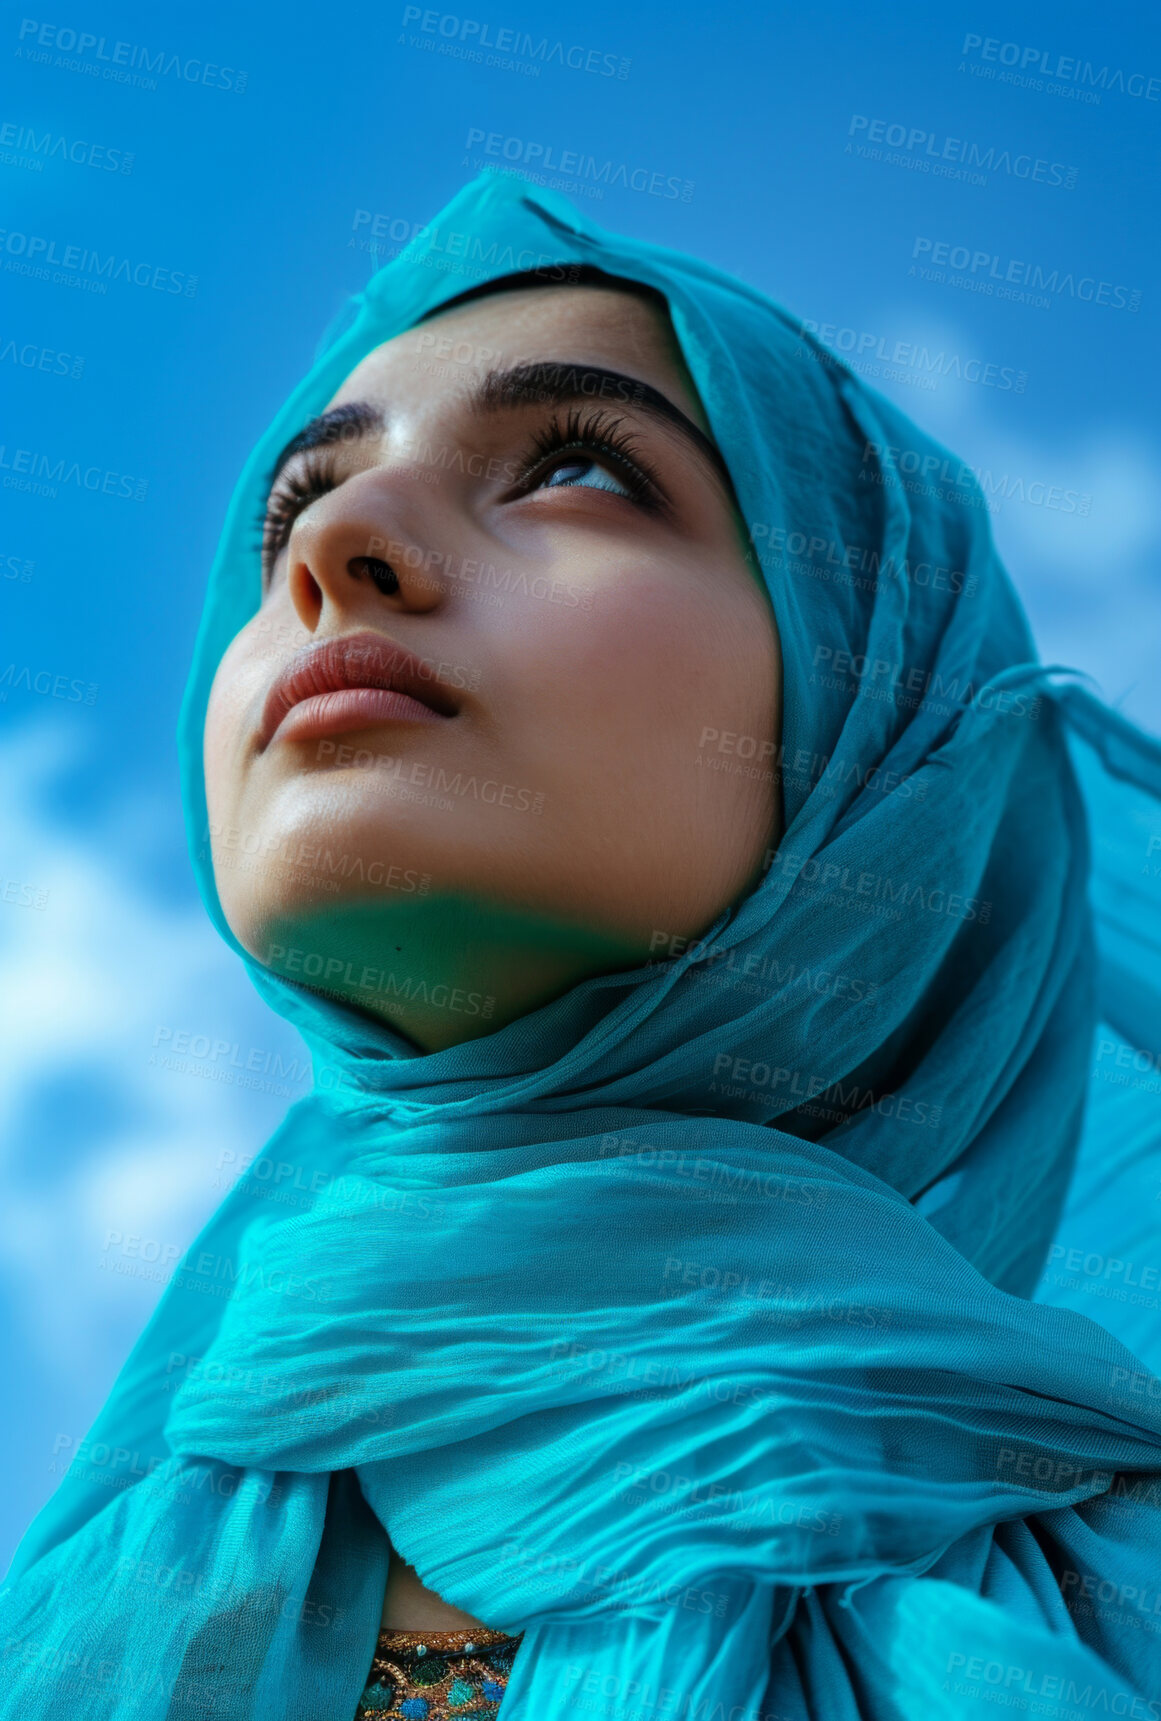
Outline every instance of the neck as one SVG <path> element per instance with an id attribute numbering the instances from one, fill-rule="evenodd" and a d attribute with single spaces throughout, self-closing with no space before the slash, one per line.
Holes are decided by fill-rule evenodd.
<path id="1" fill-rule="evenodd" d="M 474 901 L 462 896 L 436 895 L 400 904 L 357 901 L 299 913 L 268 927 L 251 952 L 275 972 L 368 1012 L 401 1031 L 424 1052 L 434 1052 L 493 1032 L 558 997 L 585 978 L 638 965 L 647 958 L 647 939 L 598 932 L 538 913 Z"/>

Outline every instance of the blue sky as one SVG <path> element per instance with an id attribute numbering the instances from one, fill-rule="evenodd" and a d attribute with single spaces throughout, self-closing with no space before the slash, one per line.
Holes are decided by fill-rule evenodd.
<path id="1" fill-rule="evenodd" d="M 730 8 L 594 3 L 578 10 L 472 0 L 468 12 L 358 3 L 333 14 L 208 1 L 164 8 L 83 1 L 68 13 L 11 11 L 1 29 L 0 500 L 0 740 L 7 814 L 0 849 L 0 985 L 8 1066 L 0 1084 L 5 1193 L 0 1226 L 3 1367 L 24 1410 L 6 1426 L 0 1558 L 54 1485 L 54 1452 L 88 1426 L 178 1253 L 305 1083 L 296 1037 L 261 1004 L 203 917 L 184 853 L 173 732 L 209 563 L 233 480 L 256 437 L 311 361 L 321 331 L 369 271 L 368 231 L 392 234 L 432 217 L 482 161 L 564 164 L 595 193 L 582 202 L 597 221 L 707 257 L 790 306 L 986 479 L 996 537 L 1028 606 L 1044 658 L 1087 670 L 1126 713 L 1161 732 L 1161 516 L 1155 191 L 1161 130 L 1161 22 L 1140 9 L 980 4 Z M 104 294 L 85 290 L 83 251 L 129 261 Z M 61 465 L 86 476 L 28 490 L 21 477 Z M 244 1065 L 275 1073 L 241 1087 Z"/>

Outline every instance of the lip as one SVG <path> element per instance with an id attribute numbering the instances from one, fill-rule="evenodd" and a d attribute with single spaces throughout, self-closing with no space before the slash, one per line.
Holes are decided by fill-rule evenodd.
<path id="1" fill-rule="evenodd" d="M 433 724 L 455 715 L 459 709 L 446 685 L 437 681 L 435 664 L 421 659 L 385 635 L 366 630 L 305 647 L 287 665 L 272 686 L 265 700 L 259 734 L 262 749 L 275 740 L 299 740 L 344 733 L 382 723 Z"/>

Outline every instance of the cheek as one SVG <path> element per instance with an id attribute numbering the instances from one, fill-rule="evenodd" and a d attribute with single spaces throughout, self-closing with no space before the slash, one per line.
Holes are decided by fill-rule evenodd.
<path id="1" fill-rule="evenodd" d="M 647 938 L 658 927 L 689 936 L 701 930 L 743 888 L 772 838 L 777 811 L 773 768 L 780 718 L 780 658 L 773 617 L 747 572 L 725 561 L 711 565 L 637 568 L 596 591 L 593 607 L 538 645 L 552 680 L 542 682 L 538 711 L 526 713 L 558 817 L 545 829 L 555 831 L 573 895 Z M 750 770 L 708 756 L 705 736 L 729 736 L 737 756 L 763 762 Z"/>
<path id="2" fill-rule="evenodd" d="M 779 702 L 779 658 L 772 617 L 748 575 L 731 569 L 694 569 L 631 568 L 594 591 L 591 610 L 573 610 L 564 621 L 546 621 L 526 643 L 537 664 L 536 684 L 549 690 L 556 727 L 566 719 L 582 727 L 587 748 L 601 736 L 652 759 L 674 750 L 684 761 L 704 726 L 752 730 L 760 741 L 769 738 L 777 725 Z"/>
<path id="3" fill-rule="evenodd" d="M 207 799 L 212 814 L 215 805 L 230 802 L 242 789 L 242 763 L 252 726 L 255 703 L 270 678 L 270 654 L 274 648 L 272 619 L 262 611 L 232 641 L 220 663 L 209 695 L 204 731 L 204 759 Z"/>

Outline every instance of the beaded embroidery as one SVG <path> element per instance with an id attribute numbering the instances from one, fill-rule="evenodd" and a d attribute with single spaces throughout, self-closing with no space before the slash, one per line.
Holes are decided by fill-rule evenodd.
<path id="1" fill-rule="evenodd" d="M 374 1660 L 356 1714 L 356 1721 L 495 1721 L 520 1638 L 478 1627 L 475 1631 L 441 1632 L 382 1631 L 379 1635 Z"/>

